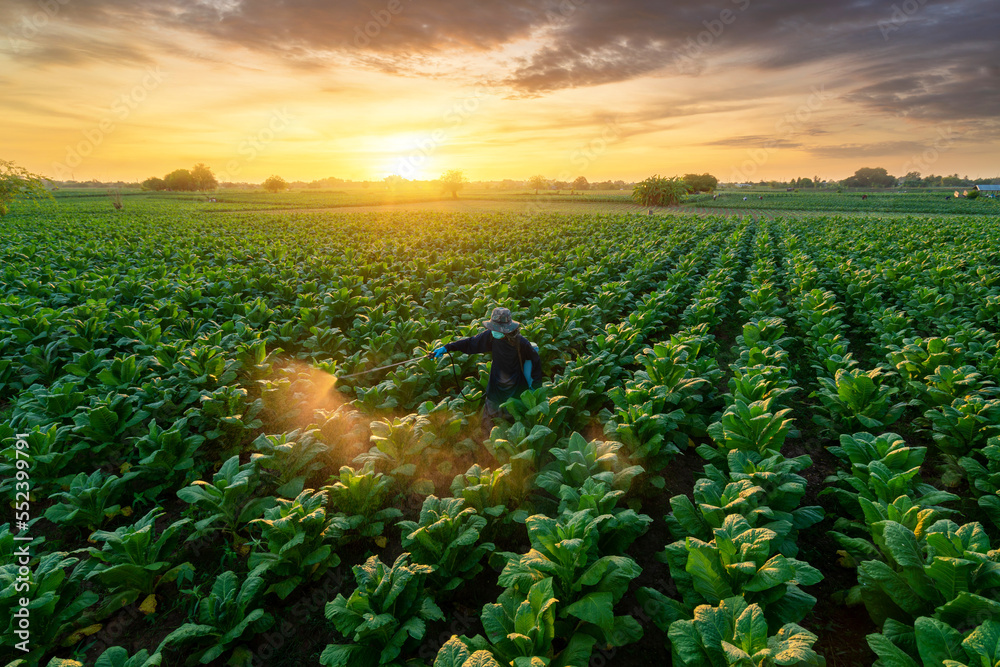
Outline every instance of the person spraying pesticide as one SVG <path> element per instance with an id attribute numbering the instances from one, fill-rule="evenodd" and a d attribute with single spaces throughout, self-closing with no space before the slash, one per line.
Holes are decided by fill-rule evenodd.
<path id="1" fill-rule="evenodd" d="M 540 357 L 534 346 L 519 332 L 520 324 L 512 319 L 511 311 L 506 308 L 494 308 L 489 320 L 482 322 L 487 330 L 478 335 L 449 343 L 435 350 L 432 355 L 438 359 L 446 352 L 460 352 L 471 354 L 492 353 L 492 361 L 481 421 L 484 439 L 488 439 L 496 418 L 511 419 L 511 415 L 499 407 L 509 398 L 519 396 L 526 389 L 541 381 L 542 374 Z"/>

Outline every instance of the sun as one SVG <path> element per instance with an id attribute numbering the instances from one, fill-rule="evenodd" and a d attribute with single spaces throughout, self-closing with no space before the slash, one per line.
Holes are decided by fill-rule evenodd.
<path id="1" fill-rule="evenodd" d="M 432 134 L 426 134 L 410 132 L 384 135 L 374 139 L 371 143 L 372 156 L 377 160 L 376 170 L 380 176 L 397 175 L 409 180 L 428 180 L 433 172 L 434 155 L 440 144 Z"/>

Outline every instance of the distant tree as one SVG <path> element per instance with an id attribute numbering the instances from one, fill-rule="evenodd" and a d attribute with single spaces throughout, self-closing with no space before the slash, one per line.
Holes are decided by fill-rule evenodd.
<path id="1" fill-rule="evenodd" d="M 276 175 L 272 175 L 265 180 L 262 184 L 262 188 L 266 191 L 272 193 L 276 193 L 287 189 L 288 185 L 286 181 L 281 177 Z"/>
<path id="2" fill-rule="evenodd" d="M 695 174 L 687 174 L 682 178 L 689 193 L 706 192 L 710 192 L 714 191 L 718 184 L 718 179 L 710 174 L 706 173 L 701 175 Z"/>
<path id="3" fill-rule="evenodd" d="M 194 191 L 196 188 L 196 184 L 191 172 L 186 169 L 178 169 L 164 176 L 164 181 L 166 189 L 174 191 Z"/>
<path id="4" fill-rule="evenodd" d="M 163 179 L 156 177 L 151 177 L 142 182 L 141 186 L 142 190 L 151 191 L 162 191 L 167 189 L 167 185 Z"/>
<path id="5" fill-rule="evenodd" d="M 197 163 L 191 171 L 191 175 L 195 185 L 196 190 L 200 191 L 215 190 L 218 186 L 218 182 L 211 169 L 202 163 Z"/>
<path id="6" fill-rule="evenodd" d="M 19 199 L 36 200 L 44 198 L 52 199 L 51 195 L 44 183 L 46 179 L 41 175 L 30 172 L 10 161 L 0 159 L 0 217 L 7 215 L 11 203 Z"/>
<path id="7" fill-rule="evenodd" d="M 578 176 L 573 182 L 573 190 L 585 191 L 590 189 L 590 185 L 587 179 L 583 176 Z"/>
<path id="8" fill-rule="evenodd" d="M 552 187 L 557 191 L 565 189 L 570 189 L 571 185 L 568 181 L 561 181 L 557 180 L 552 183 Z"/>
<path id="9" fill-rule="evenodd" d="M 893 187 L 896 183 L 896 178 L 888 174 L 887 170 L 883 168 L 862 168 L 857 170 L 853 176 L 849 177 L 843 181 L 843 185 L 847 187 L 869 188 L 872 187 Z"/>
<path id="10" fill-rule="evenodd" d="M 440 177 L 439 181 L 444 192 L 450 192 L 453 198 L 457 199 L 457 194 L 464 186 L 467 180 L 462 170 L 448 170 Z"/>
<path id="11" fill-rule="evenodd" d="M 904 187 L 920 187 L 923 183 L 920 172 L 912 171 L 901 178 Z"/>
<path id="12" fill-rule="evenodd" d="M 387 189 L 394 190 L 398 190 L 405 183 L 405 179 L 404 179 L 399 175 L 395 174 L 391 174 L 383 178 L 383 182 L 385 183 Z"/>
<path id="13" fill-rule="evenodd" d="M 537 196 L 538 190 L 547 187 L 548 183 L 544 176 L 536 175 L 531 177 L 528 181 L 528 185 L 529 189 L 534 189 Z"/>
<path id="14" fill-rule="evenodd" d="M 687 193 L 687 187 L 684 180 L 676 176 L 668 178 L 655 175 L 635 185 L 633 189 L 632 199 L 643 206 L 666 206 L 679 204 L 683 195 Z"/>

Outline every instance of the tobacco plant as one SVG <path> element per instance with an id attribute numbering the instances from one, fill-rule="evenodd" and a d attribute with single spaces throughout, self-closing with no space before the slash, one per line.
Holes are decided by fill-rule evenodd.
<path id="1" fill-rule="evenodd" d="M 302 583 L 319 579 L 329 568 L 338 566 L 341 560 L 334 551 L 340 541 L 341 527 L 337 519 L 326 515 L 327 492 L 305 489 L 293 500 L 278 498 L 275 506 L 265 510 L 263 519 L 254 519 L 249 524 L 260 530 L 260 538 L 254 541 L 254 548 L 249 557 L 248 564 L 253 573 L 273 582 L 266 591 L 275 593 L 280 599 L 285 599 Z"/>
<path id="2" fill-rule="evenodd" d="M 231 651 L 229 664 L 244 667 L 251 665 L 254 657 L 250 650 L 240 642 L 248 641 L 256 634 L 268 630 L 274 623 L 274 617 L 260 607 L 260 595 L 265 583 L 264 579 L 252 573 L 241 581 L 237 574 L 227 570 L 217 577 L 209 594 L 198 599 L 194 614 L 195 622 L 185 623 L 165 637 L 158 647 L 156 652 L 178 653 L 182 647 L 186 656 L 184 665 L 208 664 Z"/>
<path id="3" fill-rule="evenodd" d="M 440 499 L 432 495 L 425 498 L 418 521 L 401 521 L 397 524 L 402 532 L 402 545 L 404 550 L 410 552 L 412 562 L 434 566 L 434 570 L 427 578 L 434 591 L 447 592 L 455 590 L 467 580 L 476 576 L 483 569 L 482 558 L 495 549 L 494 543 L 480 542 L 480 533 L 487 524 L 487 518 L 478 515 L 475 509 L 466 506 L 462 498 L 448 498 Z"/>
<path id="4" fill-rule="evenodd" d="M 338 643 L 326 645 L 319 662 L 328 667 L 372 667 L 402 665 L 397 659 L 405 649 L 415 647 L 423 639 L 428 621 L 444 620 L 441 610 L 425 591 L 426 580 L 433 570 L 432 566 L 409 563 L 409 553 L 403 553 L 389 568 L 374 555 L 364 563 L 353 568 L 357 586 L 348 599 L 341 594 L 325 606 L 325 614 L 343 639 Z"/>
<path id="5" fill-rule="evenodd" d="M 225 462 L 213 476 L 212 481 L 197 480 L 190 485 L 177 491 L 177 496 L 182 500 L 198 508 L 199 512 L 210 514 L 195 524 L 196 532 L 193 537 L 201 537 L 221 529 L 237 542 L 239 531 L 243 530 L 251 521 L 260 517 L 266 509 L 274 505 L 274 496 L 257 497 L 260 477 L 259 467 L 256 459 L 240 466 L 239 456 L 233 456 Z"/>
<path id="6" fill-rule="evenodd" d="M 85 550 L 91 556 L 81 571 L 87 578 L 99 580 L 111 592 L 112 598 L 102 601 L 102 610 L 109 612 L 132 603 L 140 597 L 144 598 L 141 607 L 144 613 L 155 611 L 157 604 L 156 592 L 161 585 L 193 576 L 194 568 L 190 562 L 175 564 L 177 551 L 190 520 L 181 519 L 165 527 L 157 536 L 154 527 L 155 520 L 163 514 L 162 508 L 156 507 L 133 524 L 120 527 L 114 531 L 96 531 L 91 536 L 91 541 L 103 543 L 100 549 L 92 547 Z"/>

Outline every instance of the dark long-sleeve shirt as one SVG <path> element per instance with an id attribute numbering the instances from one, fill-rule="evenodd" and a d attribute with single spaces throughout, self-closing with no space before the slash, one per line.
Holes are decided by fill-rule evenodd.
<path id="1" fill-rule="evenodd" d="M 492 362 L 486 397 L 492 402 L 499 405 L 512 396 L 518 395 L 528 387 L 523 372 L 523 362 L 532 361 L 531 373 L 533 385 L 539 382 L 542 376 L 540 357 L 535 349 L 525 337 L 519 334 L 517 340 L 520 351 L 504 339 L 494 339 L 491 331 L 487 330 L 476 336 L 455 341 L 444 346 L 447 350 L 472 354 L 492 352 Z"/>

